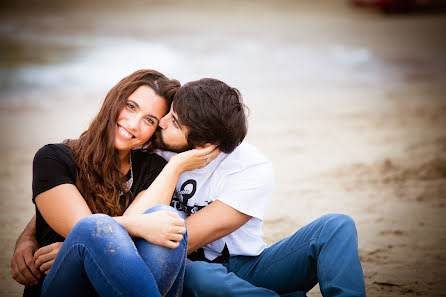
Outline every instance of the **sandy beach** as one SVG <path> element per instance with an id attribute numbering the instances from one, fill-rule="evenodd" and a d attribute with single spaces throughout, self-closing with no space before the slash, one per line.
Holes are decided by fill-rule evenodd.
<path id="1" fill-rule="evenodd" d="M 31 200 L 32 160 L 35 153 L 44 144 L 77 137 L 96 113 L 107 91 L 122 77 L 139 68 L 154 68 L 184 83 L 202 77 L 218 78 L 239 89 L 250 109 L 247 141 L 257 146 L 272 161 L 275 172 L 275 187 L 264 225 L 264 240 L 270 245 L 325 213 L 346 213 L 355 219 L 359 240 L 359 251 L 365 276 L 367 296 L 446 296 L 446 124 L 446 14 L 385 15 L 375 11 L 352 8 L 343 1 L 284 1 L 278 6 L 274 1 L 246 2 L 147 2 L 131 1 L 127 6 L 115 1 L 105 7 L 104 2 L 57 5 L 48 1 L 48 5 L 38 10 L 32 7 L 1 10 L 0 37 L 3 56 L 0 61 L 2 92 L 0 110 L 0 191 L 1 195 L 0 240 L 0 296 L 21 296 L 23 287 L 10 278 L 10 262 L 16 239 L 35 211 Z M 321 296 L 317 286 L 307 294 L 312 297 Z"/>

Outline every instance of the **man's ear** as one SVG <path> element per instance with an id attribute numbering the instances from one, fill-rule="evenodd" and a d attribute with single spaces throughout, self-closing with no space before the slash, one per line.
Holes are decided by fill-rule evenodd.
<path id="1" fill-rule="evenodd" d="M 195 148 L 199 149 L 206 148 L 212 145 L 211 143 L 205 143 L 205 144 L 201 146 L 198 146 Z"/>

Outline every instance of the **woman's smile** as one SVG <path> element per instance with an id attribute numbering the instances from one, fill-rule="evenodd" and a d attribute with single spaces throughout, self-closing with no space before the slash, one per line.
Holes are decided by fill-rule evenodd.
<path id="1" fill-rule="evenodd" d="M 130 139 L 135 138 L 135 136 L 122 126 L 118 124 L 117 123 L 119 133 L 120 135 L 121 136 L 126 139 Z"/>

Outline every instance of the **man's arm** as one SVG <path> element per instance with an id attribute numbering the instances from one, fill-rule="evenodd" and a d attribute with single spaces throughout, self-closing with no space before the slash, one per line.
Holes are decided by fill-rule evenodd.
<path id="1" fill-rule="evenodd" d="M 186 219 L 186 224 L 188 232 L 188 254 L 205 245 L 223 237 L 235 231 L 249 221 L 252 217 L 263 218 L 266 207 L 273 189 L 274 179 L 272 167 L 269 162 L 263 162 L 227 176 L 222 181 L 222 187 L 224 190 L 219 194 L 218 199 Z"/>
<path id="2" fill-rule="evenodd" d="M 216 200 L 210 204 L 186 219 L 186 224 L 188 232 L 188 248 L 187 255 L 193 252 L 197 249 L 207 244 L 223 237 L 233 232 L 242 226 L 251 219 L 251 216 L 242 213 L 222 202 L 218 200 Z"/>
<path id="3" fill-rule="evenodd" d="M 33 258 L 34 254 L 39 247 L 36 238 L 36 216 L 34 215 L 29 222 L 22 233 L 17 240 L 14 252 L 11 263 L 11 273 L 14 280 L 21 284 L 26 285 L 36 285 L 38 282 L 38 280 L 41 276 L 39 271 L 36 266 Z"/>

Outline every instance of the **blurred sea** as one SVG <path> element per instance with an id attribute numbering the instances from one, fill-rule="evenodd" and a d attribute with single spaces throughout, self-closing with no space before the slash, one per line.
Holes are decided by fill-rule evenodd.
<path id="1" fill-rule="evenodd" d="M 354 11 L 342 1 L 323 6 L 304 1 L 304 5 L 286 1 L 280 4 L 264 1 L 254 4 L 246 2 L 227 2 L 208 4 L 197 2 L 190 6 L 187 1 L 177 5 L 172 2 L 161 3 L 152 1 L 145 5 L 113 6 L 107 9 L 83 7 L 74 10 L 71 6 L 29 11 L 13 11 L 0 19 L 0 80 L 2 104 L 9 100 L 24 100 L 50 106 L 52 101 L 64 96 L 74 98 L 93 93 L 103 94 L 125 75 L 142 68 L 152 68 L 185 82 L 204 77 L 215 77 L 241 88 L 247 102 L 261 100 L 288 100 L 286 94 L 293 94 L 292 99 L 302 100 L 320 98 L 322 105 L 330 104 L 330 91 L 342 89 L 378 88 L 383 90 L 404 79 L 411 67 L 428 67 L 430 72 L 442 70 L 446 62 L 426 58 L 427 54 L 420 52 L 409 60 L 421 61 L 416 65 L 391 61 L 392 53 L 383 56 L 382 47 L 373 43 L 373 35 L 366 38 L 360 34 L 371 34 L 370 27 L 375 25 L 378 31 L 380 23 L 390 21 L 379 15 Z M 220 15 L 218 11 L 231 9 L 231 13 Z"/>

